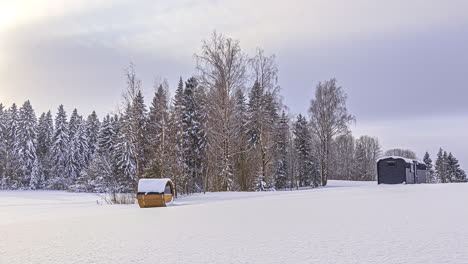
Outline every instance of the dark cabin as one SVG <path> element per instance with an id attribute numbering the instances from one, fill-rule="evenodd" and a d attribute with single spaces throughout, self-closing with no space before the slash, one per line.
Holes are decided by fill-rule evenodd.
<path id="1" fill-rule="evenodd" d="M 409 184 L 426 183 L 426 165 L 422 162 L 415 160 L 408 159 L 401 157 L 385 157 L 378 160 L 377 165 L 377 174 L 378 184 L 400 184 L 404 183 Z"/>

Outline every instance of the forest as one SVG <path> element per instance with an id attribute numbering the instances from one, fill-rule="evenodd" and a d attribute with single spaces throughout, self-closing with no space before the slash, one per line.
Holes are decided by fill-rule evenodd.
<path id="1" fill-rule="evenodd" d="M 214 32 L 211 37 L 203 42 L 200 51 L 196 53 L 195 74 L 185 79 L 181 77 L 173 96 L 169 92 L 169 85 L 167 81 L 154 84 L 154 96 L 148 104 L 142 94 L 142 84 L 132 63 L 126 68 L 123 101 L 120 111 L 99 117 L 95 112 L 83 117 L 76 108 L 69 116 L 62 104 L 54 115 L 50 110 L 37 116 L 30 101 L 8 107 L 0 104 L 0 189 L 45 189 L 81 192 L 104 192 L 121 193 L 134 192 L 139 178 L 173 178 L 178 194 L 214 191 L 264 191 L 326 186 L 328 179 L 371 181 L 376 179 L 376 160 L 384 155 L 397 155 L 417 159 L 416 154 L 409 150 L 394 149 L 383 153 L 378 138 L 370 136 L 353 137 L 350 126 L 357 119 L 346 108 L 347 94 L 334 78 L 320 82 L 311 91 L 308 115 L 295 115 L 282 103 L 278 78 L 278 69 L 274 55 L 268 55 L 260 48 L 251 56 L 243 52 L 238 41 Z M 441 149 L 433 166 L 428 152 L 423 159 L 428 166 L 430 182 L 465 182 L 466 175 L 453 155 Z"/>

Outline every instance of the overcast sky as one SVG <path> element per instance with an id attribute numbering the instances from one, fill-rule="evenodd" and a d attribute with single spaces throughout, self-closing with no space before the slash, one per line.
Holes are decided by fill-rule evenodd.
<path id="1" fill-rule="evenodd" d="M 194 54 L 200 50 L 202 40 L 208 38 L 213 30 L 239 40 L 244 51 L 252 55 L 256 47 L 260 47 L 270 54 L 276 54 L 284 102 L 292 113 L 306 113 L 316 82 L 335 77 L 348 94 L 348 108 L 357 118 L 357 123 L 351 128 L 356 136 L 366 134 L 379 137 L 384 149 L 400 147 L 414 149 L 421 158 L 426 150 L 434 156 L 439 147 L 452 151 L 468 170 L 468 15 L 468 0 L 395 0 L 391 1 L 361 0 L 307 0 L 301 1 L 241 0 L 233 1 L 211 0 L 146 1 L 48 0 L 40 1 L 0 0 L 0 101 L 8 106 L 14 102 L 21 104 L 29 98 L 38 113 L 51 109 L 54 113 L 59 104 L 64 104 L 69 111 L 76 107 L 84 115 L 95 109 L 100 115 L 115 110 L 120 101 L 121 91 L 125 88 L 124 69 L 132 60 L 143 83 L 147 102 L 152 94 L 154 81 L 163 78 L 168 79 L 173 90 L 179 77 L 187 78 L 194 73 Z"/>

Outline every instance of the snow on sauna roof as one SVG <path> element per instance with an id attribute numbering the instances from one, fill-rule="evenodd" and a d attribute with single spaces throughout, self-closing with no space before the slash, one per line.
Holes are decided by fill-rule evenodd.
<path id="1" fill-rule="evenodd" d="M 410 159 L 398 156 L 386 156 L 381 158 L 380 158 L 376 161 L 378 162 L 382 160 L 389 159 L 401 159 L 405 161 L 407 163 L 412 163 L 416 162 L 416 163 L 425 165 L 425 163 L 421 161 Z"/>
<path id="2" fill-rule="evenodd" d="M 138 183 L 138 192 L 145 192 L 143 193 L 150 192 L 164 192 L 164 190 L 168 182 L 172 181 L 171 180 L 167 178 L 162 178 L 164 179 L 140 179 Z"/>

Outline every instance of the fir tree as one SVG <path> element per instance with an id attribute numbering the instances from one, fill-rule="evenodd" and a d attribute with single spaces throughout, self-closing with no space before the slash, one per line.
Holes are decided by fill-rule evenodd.
<path id="1" fill-rule="evenodd" d="M 467 181 L 466 174 L 460 167 L 459 162 L 453 155 L 452 153 L 449 153 L 447 157 L 447 171 L 448 177 L 447 177 L 449 182 L 465 182 Z"/>
<path id="2" fill-rule="evenodd" d="M 95 152 L 98 147 L 98 137 L 100 129 L 100 121 L 95 111 L 93 111 L 88 117 L 86 123 L 86 131 L 88 150 L 89 148 L 87 160 L 88 158 L 88 161 Z"/>
<path id="3" fill-rule="evenodd" d="M 239 185 L 239 189 L 242 191 L 250 191 L 253 185 L 253 181 L 251 175 L 253 173 L 251 169 L 252 165 L 251 155 L 249 145 L 249 139 L 247 123 L 248 121 L 247 110 L 247 106 L 246 99 L 242 90 L 240 89 L 236 91 L 236 102 L 234 110 L 235 144 L 237 151 L 234 156 L 234 164 L 235 178 Z"/>
<path id="4" fill-rule="evenodd" d="M 428 180 L 427 178 L 427 182 L 433 183 L 438 182 L 438 179 L 436 179 L 433 167 L 432 160 L 428 152 L 426 152 L 423 158 L 423 162 L 425 163 L 427 169 L 427 173 L 426 173 Z"/>
<path id="5" fill-rule="evenodd" d="M 311 142 L 311 134 L 308 127 L 307 120 L 300 113 L 294 125 L 294 137 L 296 152 L 297 172 L 298 186 L 308 186 L 312 185 L 316 187 L 320 185 L 320 178 L 317 172 L 312 151 Z"/>
<path id="6" fill-rule="evenodd" d="M 184 185 L 187 186 L 186 193 L 189 193 L 195 191 L 199 192 L 203 190 L 202 174 L 204 166 L 203 157 L 205 156 L 206 138 L 204 127 L 204 115 L 201 103 L 201 98 L 197 96 L 198 89 L 198 84 L 196 79 L 193 77 L 187 80 L 184 91 L 183 98 L 183 110 L 182 114 L 183 136 L 184 164 L 185 175 L 188 175 Z"/>
<path id="7" fill-rule="evenodd" d="M 38 188 L 39 180 L 39 171 L 36 153 L 37 143 L 37 119 L 31 104 L 29 101 L 26 101 L 20 109 L 19 113 L 18 145 L 21 158 L 22 167 L 21 170 L 22 178 L 19 183 L 23 187 L 29 187 L 32 189 Z"/>
<path id="8" fill-rule="evenodd" d="M 16 104 L 13 104 L 4 114 L 5 126 L 6 128 L 4 132 L 4 148 L 5 155 L 3 159 L 4 161 L 4 168 L 1 182 L 4 189 L 5 188 L 12 189 L 16 189 L 20 187 L 19 179 L 21 175 L 21 169 L 22 165 L 21 162 L 20 147 L 18 139 L 19 121 L 19 117 L 18 110 Z"/>
<path id="9" fill-rule="evenodd" d="M 288 181 L 290 179 L 289 174 L 288 150 L 289 136 L 289 129 L 288 118 L 283 110 L 279 123 L 276 134 L 276 148 L 275 152 L 276 158 L 275 181 L 275 189 L 283 189 L 291 185 Z"/>
<path id="10" fill-rule="evenodd" d="M 44 113 L 40 116 L 38 124 L 38 139 L 37 154 L 40 166 L 39 174 L 41 179 L 39 180 L 40 188 L 45 188 L 47 181 L 51 178 L 52 160 L 52 149 L 54 133 L 54 127 L 52 114 L 49 110 L 47 113 Z"/>
<path id="11" fill-rule="evenodd" d="M 48 184 L 48 188 L 55 189 L 66 189 L 71 183 L 69 172 L 69 142 L 70 144 L 69 135 L 70 137 L 68 122 L 66 113 L 64 109 L 63 105 L 60 105 L 55 120 L 55 128 L 52 147 L 52 161 L 53 163 L 52 176 Z"/>
<path id="12" fill-rule="evenodd" d="M 168 159 L 168 135 L 169 119 L 168 92 L 166 87 L 160 84 L 156 90 L 149 112 L 147 130 L 147 136 L 149 140 L 149 149 L 148 153 L 149 159 L 144 177 L 155 178 L 161 178 L 166 177 L 165 175 Z"/>
<path id="13" fill-rule="evenodd" d="M 6 140 L 6 129 L 7 131 L 6 122 L 6 115 L 4 106 L 0 102 L 0 189 L 8 188 L 5 185 L 4 187 L 3 178 L 5 175 L 7 151 Z M 5 176 L 5 180 L 6 182 L 6 178 Z"/>

